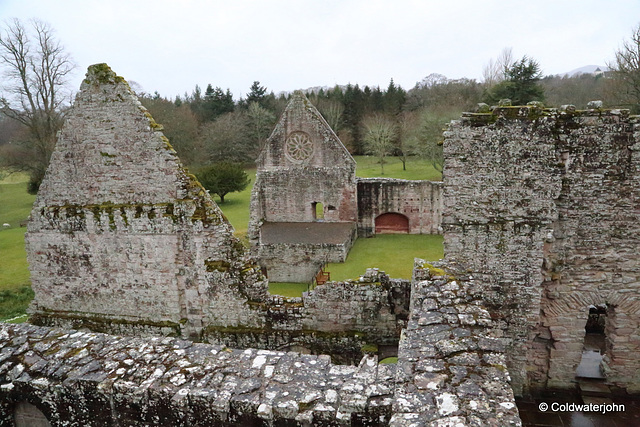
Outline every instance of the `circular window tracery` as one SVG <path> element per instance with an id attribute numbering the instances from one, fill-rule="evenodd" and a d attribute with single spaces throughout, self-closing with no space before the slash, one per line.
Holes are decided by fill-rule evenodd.
<path id="1" fill-rule="evenodd" d="M 311 158 L 314 150 L 314 147 L 309 135 L 304 132 L 297 131 L 291 133 L 287 139 L 285 145 L 285 154 L 292 162 L 301 163 Z"/>

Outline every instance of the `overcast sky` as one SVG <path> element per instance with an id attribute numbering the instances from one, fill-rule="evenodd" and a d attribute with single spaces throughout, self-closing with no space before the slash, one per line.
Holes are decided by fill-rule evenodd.
<path id="1" fill-rule="evenodd" d="M 203 88 L 209 83 L 232 91 L 235 99 L 245 95 L 254 79 L 275 92 L 347 83 L 386 87 L 391 79 L 408 90 L 430 73 L 439 73 L 451 78 L 467 77 L 481 80 L 483 67 L 506 47 L 511 47 L 516 58 L 528 55 L 539 62 L 545 74 L 558 74 L 586 65 L 604 65 L 640 21 L 640 0 L 634 0 L 401 0 L 387 1 L 365 0 L 252 0 L 0 0 L 0 20 L 37 18 L 49 22 L 79 68 L 71 84 L 77 89 L 88 65 L 105 61 L 121 76 L 142 86 L 144 91 L 170 97 L 192 91 L 197 83 Z"/>

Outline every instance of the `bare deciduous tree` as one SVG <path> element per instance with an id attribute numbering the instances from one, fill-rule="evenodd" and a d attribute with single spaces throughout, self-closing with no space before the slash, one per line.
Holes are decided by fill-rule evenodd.
<path id="1" fill-rule="evenodd" d="M 442 143 L 443 139 L 443 132 L 451 120 L 456 119 L 460 116 L 460 112 L 454 108 L 445 108 L 441 107 L 432 109 L 424 109 L 421 113 L 419 120 L 418 138 L 419 142 L 419 154 L 431 163 L 435 170 L 442 172 L 444 160 Z"/>
<path id="2" fill-rule="evenodd" d="M 512 48 L 505 47 L 501 52 L 496 59 L 490 59 L 488 64 L 483 67 L 483 80 L 486 86 L 490 87 L 506 79 L 506 73 L 508 69 L 514 62 Z"/>
<path id="3" fill-rule="evenodd" d="M 364 131 L 363 138 L 366 152 L 376 156 L 379 160 L 381 167 L 381 174 L 384 174 L 384 159 L 393 152 L 395 141 L 397 137 L 397 130 L 396 125 L 391 119 L 379 114 L 366 117 L 363 121 Z"/>
<path id="4" fill-rule="evenodd" d="M 403 170 L 406 170 L 406 164 L 409 157 L 413 155 L 419 154 L 419 140 L 418 136 L 419 130 L 419 115 L 417 111 L 403 111 L 398 117 L 398 124 L 397 129 L 398 133 L 396 149 L 399 158 L 403 165 Z"/>
<path id="5" fill-rule="evenodd" d="M 29 171 L 31 176 L 30 191 L 34 193 L 43 177 L 56 141 L 56 136 L 63 123 L 63 111 L 69 94 L 65 92 L 68 76 L 74 68 L 74 64 L 59 42 L 54 37 L 54 30 L 47 24 L 37 20 L 30 21 L 30 29 L 26 28 L 20 20 L 14 19 L 0 35 L 0 63 L 3 77 L 2 92 L 0 107 L 3 114 L 25 126 L 29 131 L 29 138 L 19 146 L 14 145 L 12 149 L 13 153 L 8 153 L 9 165 L 15 168 Z"/>
<path id="6" fill-rule="evenodd" d="M 235 163 L 248 164 L 255 160 L 257 155 L 255 141 L 249 136 L 250 124 L 244 111 L 240 110 L 219 116 L 212 122 L 204 124 L 201 128 L 200 137 L 204 151 L 202 157 L 210 163 L 230 162 Z"/>
<path id="7" fill-rule="evenodd" d="M 606 65 L 611 69 L 618 84 L 620 100 L 624 103 L 630 104 L 636 113 L 640 111 L 640 24 L 634 30 L 630 39 L 623 42 L 622 48 L 615 52 L 615 60 Z"/>
<path id="8" fill-rule="evenodd" d="M 322 98 L 316 101 L 315 104 L 329 125 L 336 133 L 340 131 L 342 127 L 342 123 L 344 110 L 344 106 L 339 102 Z"/>
<path id="9" fill-rule="evenodd" d="M 249 103 L 247 112 L 247 116 L 249 123 L 249 132 L 255 144 L 255 152 L 254 159 L 257 155 L 263 149 L 267 139 L 269 136 L 275 123 L 276 119 L 275 115 L 270 111 L 263 107 L 256 101 Z"/>

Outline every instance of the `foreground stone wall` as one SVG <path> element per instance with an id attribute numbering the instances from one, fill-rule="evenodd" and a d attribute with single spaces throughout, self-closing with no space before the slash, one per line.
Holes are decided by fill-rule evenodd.
<path id="1" fill-rule="evenodd" d="M 27 325 L 0 324 L 0 424 L 12 427 L 14 412 L 28 406 L 32 415 L 38 410 L 55 426 L 108 426 L 112 425 L 151 426 L 169 425 L 246 426 L 272 425 L 303 426 L 482 426 L 486 425 L 521 426 L 509 384 L 501 339 L 494 335 L 501 330 L 495 327 L 481 301 L 481 287 L 468 277 L 420 263 L 413 286 L 410 323 L 401 340 L 398 365 L 380 365 L 374 356 L 365 356 L 357 366 L 340 366 L 332 364 L 329 357 L 253 349 L 239 350 L 171 338 L 134 338 Z"/>
<path id="2" fill-rule="evenodd" d="M 221 307 L 241 306 L 248 300 L 265 298 L 267 286 L 258 269 L 246 255 L 243 247 L 233 235 L 233 229 L 206 191 L 182 166 L 159 126 L 138 101 L 126 82 L 103 63 L 90 67 L 63 128 L 32 211 L 26 239 L 28 258 L 35 297 L 31 308 L 33 321 L 42 324 L 72 325 L 76 323 L 87 323 L 95 329 L 136 333 L 171 333 L 197 337 L 205 324 L 216 324 Z"/>
<path id="3" fill-rule="evenodd" d="M 408 315 L 411 285 L 407 280 L 391 280 L 384 273 L 372 269 L 357 280 L 341 282 L 329 282 L 319 286 L 297 298 L 273 296 L 261 303 L 250 303 L 253 318 L 260 318 L 261 327 L 257 328 L 243 319 L 230 316 L 227 325 L 207 327 L 202 337 L 204 341 L 239 348 L 287 349 L 296 348 L 315 354 L 331 354 L 334 361 L 342 363 L 357 363 L 366 352 L 377 354 L 379 345 L 397 347 L 401 329 L 405 326 Z"/>
<path id="4" fill-rule="evenodd" d="M 442 183 L 438 182 L 380 178 L 357 178 L 358 209 L 358 237 L 368 237 L 375 233 L 375 221 L 378 216 L 387 213 L 399 213 L 407 217 L 409 222 L 409 234 L 441 234 L 442 190 Z"/>
<path id="5" fill-rule="evenodd" d="M 481 282 L 464 273 L 454 264 L 439 263 L 432 265 L 416 258 L 411 295 L 410 319 L 400 341 L 393 410 L 392 425 L 439 426 L 520 426 L 521 422 L 515 403 L 504 352 L 506 340 L 498 323 L 493 322 L 490 314 L 484 305 L 484 288 Z"/>
<path id="6" fill-rule="evenodd" d="M 627 111 L 594 109 L 586 111 L 541 109 L 536 106 L 500 108 L 485 114 L 468 114 L 459 122 L 453 122 L 445 135 L 444 205 L 443 222 L 446 259 L 465 265 L 483 284 L 486 304 L 496 318 L 500 318 L 509 338 L 509 368 L 517 393 L 549 387 L 571 388 L 582 351 L 589 305 L 605 304 L 609 306 L 606 361 L 607 379 L 621 390 L 638 391 L 640 375 L 636 354 L 640 349 L 640 336 L 636 335 L 640 280 L 640 262 L 635 254 L 639 245 L 640 212 L 637 208 L 640 192 L 637 118 L 629 118 Z"/>
<path id="7" fill-rule="evenodd" d="M 47 417 L 53 426 L 167 425 L 250 426 L 276 422 L 284 425 L 379 425 L 390 418 L 394 366 L 376 364 L 375 358 L 367 358 L 358 366 L 333 366 L 328 356 L 316 356 L 261 350 L 233 350 L 222 347 L 169 338 L 127 338 L 22 325 L 12 326 L 2 324 L 0 331 L 3 364 L 0 368 L 0 384 L 1 425 L 12 426 L 13 409 L 18 402 L 30 401 Z"/>

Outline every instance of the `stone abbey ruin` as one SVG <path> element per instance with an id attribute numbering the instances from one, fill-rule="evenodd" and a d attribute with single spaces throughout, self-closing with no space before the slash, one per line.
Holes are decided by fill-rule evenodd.
<path id="1" fill-rule="evenodd" d="M 252 244 L 257 250 L 257 256 L 270 280 L 277 282 L 309 282 L 327 262 L 344 262 L 356 237 L 367 237 L 379 232 L 402 232 L 414 234 L 438 234 L 441 220 L 441 183 L 378 178 L 361 179 L 355 176 L 356 162 L 321 115 L 301 92 L 295 92 L 257 160 L 256 182 L 252 191 L 249 234 Z"/>
<path id="2" fill-rule="evenodd" d="M 27 236 L 28 256 L 35 295 L 29 324 L 0 326 L 0 425 L 109 426 L 114 425 L 229 426 L 521 426 L 514 396 L 574 389 L 585 342 L 585 327 L 594 322 L 601 326 L 603 382 L 618 394 L 640 394 L 640 263 L 638 259 L 640 216 L 640 120 L 623 110 L 522 107 L 497 107 L 487 113 L 466 113 L 444 133 L 445 167 L 442 184 L 355 178 L 355 162 L 304 95 L 295 94 L 258 161 L 258 172 L 251 203 L 250 237 L 259 261 L 254 261 L 209 195 L 180 163 L 169 142 L 122 78 L 103 64 L 90 67 L 62 133 L 31 215 Z M 394 280 L 372 268 L 356 280 L 322 284 L 298 299 L 269 295 L 263 268 L 271 278 L 313 275 L 319 263 L 342 256 L 355 237 L 376 233 L 376 226 L 422 233 L 443 229 L 446 259 L 430 264 L 417 259 L 412 281 Z M 298 226 L 309 233 L 308 241 L 298 242 L 279 237 Z M 397 365 L 378 364 L 378 359 L 397 352 Z"/>

